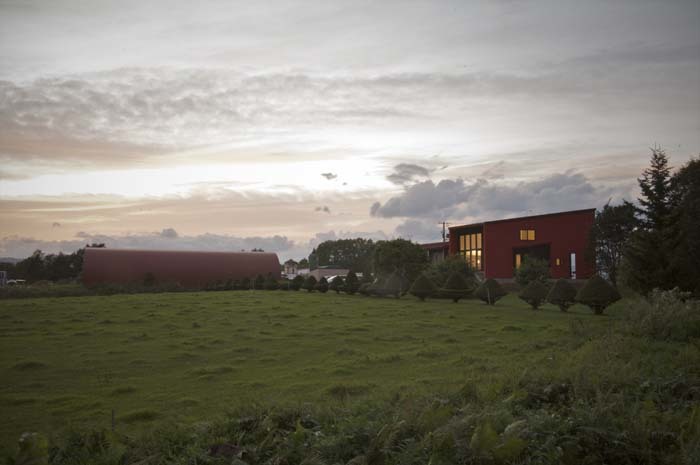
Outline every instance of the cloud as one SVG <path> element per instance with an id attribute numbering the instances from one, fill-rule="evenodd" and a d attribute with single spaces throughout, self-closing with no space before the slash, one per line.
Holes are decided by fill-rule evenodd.
<path id="1" fill-rule="evenodd" d="M 52 228 L 57 228 L 61 227 L 61 224 L 58 222 L 53 222 L 52 224 Z"/>
<path id="2" fill-rule="evenodd" d="M 398 237 L 418 242 L 435 242 L 441 240 L 441 226 L 439 225 L 435 221 L 414 219 L 409 219 L 404 222 L 395 228 L 395 235 Z"/>
<path id="3" fill-rule="evenodd" d="M 166 228 L 161 231 L 160 236 L 164 238 L 175 239 L 179 237 L 178 234 L 175 229 L 171 228 Z"/>
<path id="4" fill-rule="evenodd" d="M 371 206 L 370 212 L 372 216 L 388 218 L 396 217 L 413 218 L 424 218 L 444 220 L 460 220 L 467 218 L 493 219 L 517 215 L 549 212 L 602 206 L 609 197 L 618 198 L 629 197 L 631 185 L 610 187 L 596 186 L 584 175 L 570 171 L 551 175 L 539 180 L 511 184 L 500 182 L 498 183 L 480 179 L 468 185 L 463 179 L 443 180 L 436 184 L 430 180 L 414 184 L 405 188 L 401 195 L 392 197 L 383 204 L 376 202 Z M 417 230 L 418 223 L 404 223 L 397 232 L 404 233 Z"/>
<path id="5" fill-rule="evenodd" d="M 327 172 L 328 173 L 323 173 L 320 175 L 328 180 L 332 180 L 337 178 L 338 176 L 338 175 L 333 173 Z"/>
<path id="6" fill-rule="evenodd" d="M 386 179 L 395 184 L 402 185 L 411 182 L 416 178 L 425 178 L 430 176 L 430 171 L 425 167 L 415 164 L 401 163 L 393 167 L 394 171 L 390 174 L 386 176 Z"/>
<path id="7" fill-rule="evenodd" d="M 327 206 L 319 206 L 315 208 L 316 213 L 317 212 L 322 212 L 330 214 L 331 212 L 329 207 Z"/>

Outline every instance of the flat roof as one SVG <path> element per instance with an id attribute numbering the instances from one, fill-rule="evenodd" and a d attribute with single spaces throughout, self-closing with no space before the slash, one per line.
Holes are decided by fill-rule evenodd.
<path id="1" fill-rule="evenodd" d="M 418 244 L 425 249 L 434 249 L 445 248 L 449 248 L 449 242 L 445 242 L 439 241 L 441 242 L 437 242 Z"/>
<path id="2" fill-rule="evenodd" d="M 485 224 L 505 222 L 512 221 L 516 221 L 520 220 L 563 215 L 580 213 L 589 212 L 594 212 L 597 210 L 594 208 L 586 208 L 588 209 L 583 209 L 550 213 L 517 217 L 495 220 L 481 222 L 462 225 L 450 226 L 448 230 L 456 229 L 460 229 L 472 227 L 482 226 Z"/>

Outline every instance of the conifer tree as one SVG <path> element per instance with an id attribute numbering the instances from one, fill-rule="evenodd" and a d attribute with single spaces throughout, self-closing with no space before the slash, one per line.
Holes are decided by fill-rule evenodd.
<path id="1" fill-rule="evenodd" d="M 344 289 L 347 294 L 353 294 L 357 292 L 359 288 L 359 281 L 354 271 L 350 271 L 346 277 L 345 282 Z"/>

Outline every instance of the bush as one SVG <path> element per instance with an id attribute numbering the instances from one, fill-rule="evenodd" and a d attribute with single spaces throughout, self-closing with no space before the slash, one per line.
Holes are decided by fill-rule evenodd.
<path id="1" fill-rule="evenodd" d="M 456 255 L 454 256 L 450 256 L 439 262 L 432 263 L 426 273 L 427 276 L 432 280 L 436 287 L 439 287 L 446 283 L 450 276 L 454 273 L 459 273 L 468 281 L 473 281 L 476 279 L 475 274 L 465 259 L 462 256 Z"/>
<path id="2" fill-rule="evenodd" d="M 359 287 L 359 281 L 356 274 L 351 270 L 346 277 L 344 285 L 344 291 L 348 294 L 353 294 L 358 291 Z"/>
<path id="3" fill-rule="evenodd" d="M 239 289 L 244 290 L 250 290 L 251 288 L 251 279 L 248 277 L 244 277 L 240 282 L 240 284 Z"/>
<path id="4" fill-rule="evenodd" d="M 342 276 L 336 276 L 330 284 L 328 289 L 335 291 L 338 295 L 340 292 L 344 287 L 344 281 Z"/>
<path id="5" fill-rule="evenodd" d="M 443 287 L 439 291 L 441 296 L 447 298 L 451 299 L 456 303 L 462 298 L 469 296 L 474 291 L 474 287 L 460 272 L 453 272 L 446 281 Z"/>
<path id="6" fill-rule="evenodd" d="M 588 306 L 597 315 L 603 314 L 604 309 L 613 303 L 621 299 L 619 292 L 610 284 L 600 276 L 594 274 L 579 291 L 576 297 L 576 301 Z"/>
<path id="7" fill-rule="evenodd" d="M 297 291 L 302 288 L 303 285 L 305 280 L 303 276 L 299 275 L 297 275 L 291 280 L 290 287 L 291 290 Z"/>
<path id="8" fill-rule="evenodd" d="M 419 275 L 410 288 L 409 293 L 413 295 L 423 301 L 428 297 L 430 297 L 434 295 L 436 291 L 436 287 L 432 280 L 424 274 Z"/>
<path id="9" fill-rule="evenodd" d="M 370 283 L 364 283 L 360 285 L 358 289 L 358 293 L 362 295 L 367 296 L 371 295 L 373 285 Z"/>
<path id="10" fill-rule="evenodd" d="M 321 278 L 318 282 L 315 287 L 318 291 L 322 293 L 326 293 L 328 291 L 329 287 L 327 280 L 325 277 L 321 277 Z"/>
<path id="11" fill-rule="evenodd" d="M 548 293 L 548 289 L 543 283 L 538 280 L 533 280 L 519 293 L 519 298 L 526 302 L 536 311 L 546 300 Z"/>
<path id="12" fill-rule="evenodd" d="M 547 260 L 529 256 L 525 256 L 519 268 L 515 269 L 514 276 L 516 281 L 521 288 L 525 288 L 531 281 L 539 281 L 544 284 L 549 278 L 549 264 Z"/>
<path id="13" fill-rule="evenodd" d="M 493 278 L 489 278 L 481 284 L 475 293 L 475 296 L 486 303 L 490 305 L 494 305 L 496 301 L 497 301 L 507 294 L 500 284 L 495 280 Z"/>
<path id="14" fill-rule="evenodd" d="M 575 288 L 568 280 L 562 278 L 557 280 L 547 296 L 547 301 L 553 305 L 557 305 L 562 312 L 566 312 L 575 302 L 577 292 Z"/>
<path id="15" fill-rule="evenodd" d="M 403 288 L 403 281 L 399 275 L 393 272 L 384 282 L 383 286 L 377 289 L 379 295 L 383 295 L 394 296 L 395 298 L 399 298 L 402 292 Z"/>
<path id="16" fill-rule="evenodd" d="M 277 280 L 271 275 L 273 274 L 268 274 L 268 276 L 264 283 L 264 289 L 269 290 L 276 290 L 279 288 L 279 284 Z"/>
<path id="17" fill-rule="evenodd" d="M 265 277 L 260 274 L 255 278 L 254 283 L 254 289 L 259 290 L 264 289 L 265 283 Z"/>
<path id="18" fill-rule="evenodd" d="M 676 288 L 672 290 L 666 291 L 656 289 L 651 292 L 647 300 L 640 300 L 629 304 L 626 317 L 626 323 L 628 330 L 634 334 L 660 340 L 687 342 L 694 338 L 700 338 L 700 300 L 689 300 L 690 293 L 685 293 Z"/>
<path id="19" fill-rule="evenodd" d="M 308 291 L 308 292 L 312 292 L 314 291 L 316 287 L 317 281 L 315 277 L 311 275 L 309 275 L 304 282 L 302 288 Z"/>

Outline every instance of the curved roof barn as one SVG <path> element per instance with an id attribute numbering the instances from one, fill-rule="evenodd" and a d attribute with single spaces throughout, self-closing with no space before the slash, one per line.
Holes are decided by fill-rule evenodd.
<path id="1" fill-rule="evenodd" d="M 280 277 L 280 267 L 277 254 L 261 252 L 216 252 L 137 250 L 96 248 L 86 248 L 83 261 L 83 283 L 88 286 L 105 283 L 143 283 L 147 276 L 153 276 L 156 282 L 165 283 L 176 283 L 188 287 L 197 287 L 218 281 L 225 281 L 231 279 L 253 278 L 258 275 Z"/>

